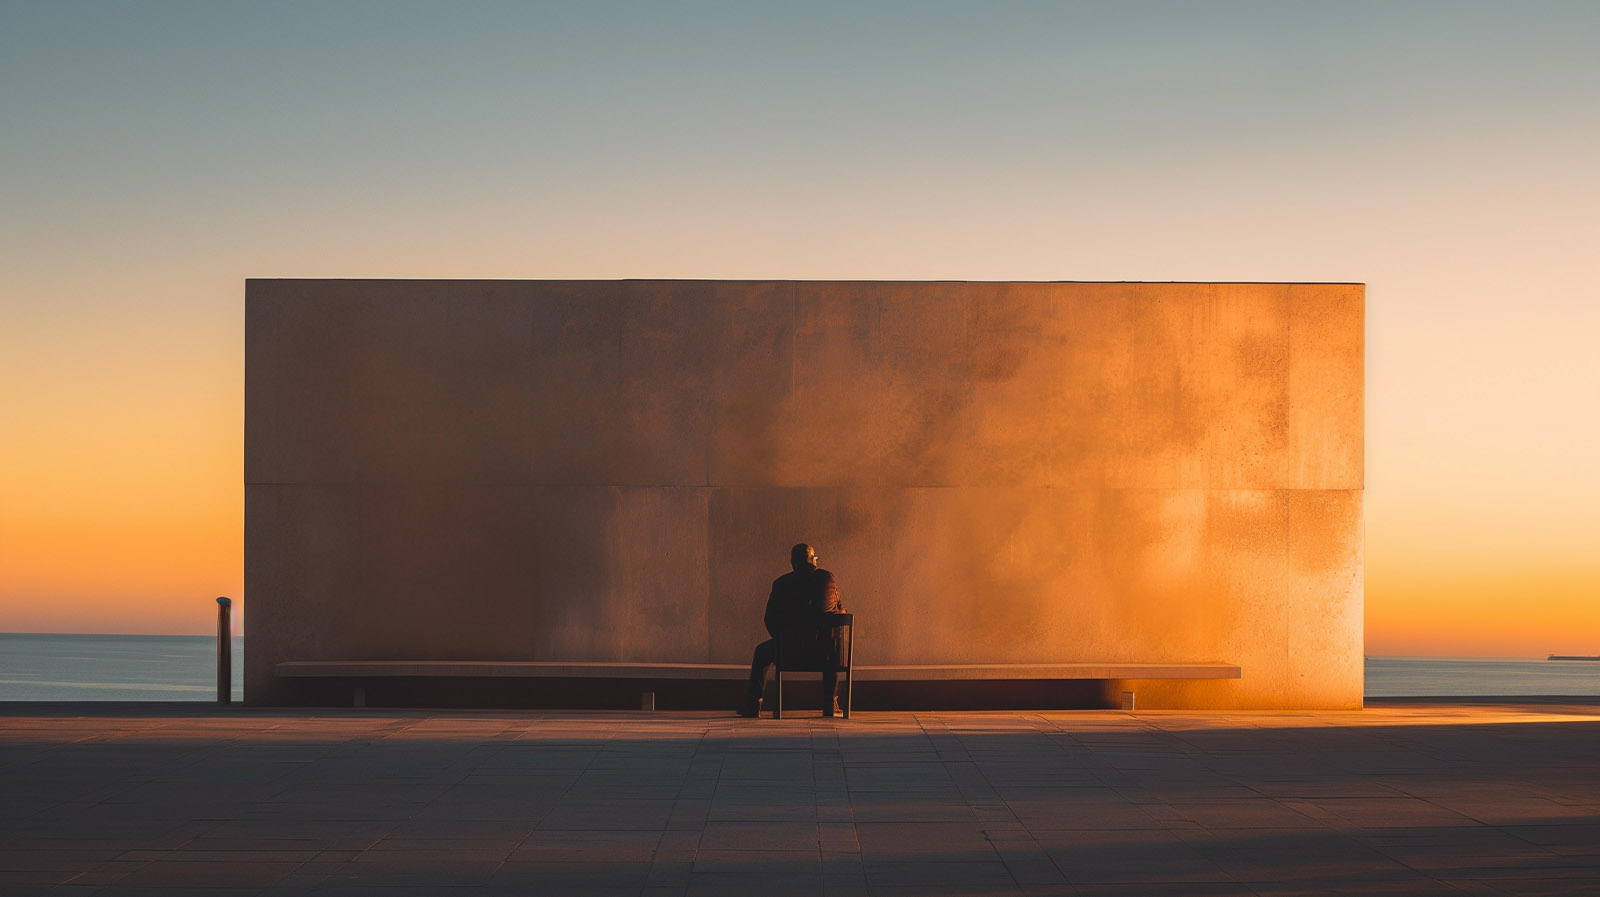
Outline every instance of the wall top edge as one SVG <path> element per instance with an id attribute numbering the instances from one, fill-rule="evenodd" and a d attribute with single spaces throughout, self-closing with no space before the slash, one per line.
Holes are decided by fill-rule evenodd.
<path id="1" fill-rule="evenodd" d="M 401 487 L 423 490 L 483 490 L 526 489 L 578 491 L 612 490 L 625 491 L 679 490 L 760 493 L 836 493 L 954 492 L 1110 493 L 1301 494 L 1364 494 L 1365 486 L 1205 486 L 1183 485 L 1159 486 L 1020 484 L 905 484 L 875 485 L 860 483 L 811 484 L 703 483 L 576 482 L 570 483 L 531 479 L 523 480 L 508 479 L 496 480 L 390 478 L 370 479 L 243 480 L 245 487 L 297 489 L 386 490 Z"/>
<path id="2" fill-rule="evenodd" d="M 826 284 L 847 283 L 874 284 L 1072 284 L 1231 285 L 1298 286 L 1367 286 L 1365 282 L 1319 281 L 1185 280 L 1153 281 L 1039 280 L 959 280 L 941 279 L 919 280 L 860 279 L 710 278 L 427 278 L 245 277 L 246 284 L 267 283 L 578 283 L 720 283 L 725 284 L 762 283 Z"/>

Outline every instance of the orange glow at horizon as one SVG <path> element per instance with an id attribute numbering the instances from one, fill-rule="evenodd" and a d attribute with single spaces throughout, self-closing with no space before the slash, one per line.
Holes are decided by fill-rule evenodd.
<path id="1" fill-rule="evenodd" d="M 242 431 L 236 378 L 186 383 L 147 369 L 117 380 L 81 359 L 67 371 L 36 357 L 34 373 L 48 373 L 26 395 L 30 405 L 7 409 L 29 426 L 8 430 L 0 454 L 0 586 L 0 631 L 208 634 L 215 628 L 215 596 L 241 598 L 243 491 L 240 482 Z"/>
<path id="2" fill-rule="evenodd" d="M 1369 567 L 1367 576 L 1366 651 L 1369 656 L 1422 655 L 1438 656 L 1540 658 L 1552 653 L 1600 655 L 1600 602 L 1595 601 L 1595 584 L 1600 581 L 1600 566 L 1550 570 L 1537 573 L 1496 571 L 1477 575 L 1443 571 L 1375 572 Z M 1386 599 L 1375 601 L 1370 598 L 1375 590 Z"/>

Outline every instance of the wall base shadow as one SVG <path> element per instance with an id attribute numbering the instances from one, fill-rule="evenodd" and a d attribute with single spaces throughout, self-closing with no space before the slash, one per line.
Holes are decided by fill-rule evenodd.
<path id="1" fill-rule="evenodd" d="M 280 679 L 264 703 L 283 706 L 336 707 L 363 706 L 393 708 L 429 707 L 495 709 L 640 710 L 643 693 L 653 693 L 655 710 L 732 710 L 742 702 L 745 683 L 732 680 L 653 680 L 598 678 L 401 677 L 351 678 L 331 679 Z M 1008 710 L 1115 709 L 1120 706 L 1120 683 L 1114 680 L 1063 679 L 1059 680 L 968 680 L 861 682 L 853 687 L 854 710 Z M 785 679 L 785 710 L 821 711 L 823 693 L 818 676 Z M 775 705 L 775 684 L 769 680 L 765 701 L 768 708 Z"/>

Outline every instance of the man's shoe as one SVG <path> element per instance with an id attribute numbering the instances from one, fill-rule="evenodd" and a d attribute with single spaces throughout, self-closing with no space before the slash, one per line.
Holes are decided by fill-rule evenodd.
<path id="1" fill-rule="evenodd" d="M 823 713 L 824 717 L 833 717 L 842 715 L 837 699 L 834 699 L 829 705 L 825 707 Z"/>
<path id="2" fill-rule="evenodd" d="M 736 712 L 738 716 L 745 718 L 758 718 L 760 713 L 760 704 L 758 703 L 753 705 L 747 704 L 740 706 Z"/>

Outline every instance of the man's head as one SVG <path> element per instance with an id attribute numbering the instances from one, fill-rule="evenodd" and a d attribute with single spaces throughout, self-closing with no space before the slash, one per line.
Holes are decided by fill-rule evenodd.
<path id="1" fill-rule="evenodd" d="M 818 560 L 815 551 L 810 545 L 802 543 L 794 545 L 791 551 L 791 564 L 795 572 L 802 572 L 817 568 Z"/>

